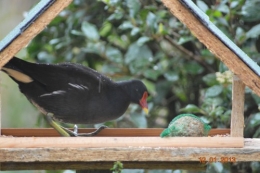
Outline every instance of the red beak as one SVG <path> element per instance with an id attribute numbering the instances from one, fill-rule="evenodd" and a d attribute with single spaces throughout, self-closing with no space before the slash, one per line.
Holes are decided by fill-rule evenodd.
<path id="1" fill-rule="evenodd" d="M 140 105 L 146 114 L 148 115 L 149 112 L 147 103 L 146 99 L 147 101 L 148 93 L 146 92 L 145 91 L 140 101 Z"/>

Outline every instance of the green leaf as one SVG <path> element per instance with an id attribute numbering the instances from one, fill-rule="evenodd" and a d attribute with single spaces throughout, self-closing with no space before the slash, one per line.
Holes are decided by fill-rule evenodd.
<path id="1" fill-rule="evenodd" d="M 204 112 L 204 111 L 200 109 L 200 108 L 193 104 L 189 104 L 184 108 L 180 109 L 181 112 L 192 113 L 200 113 Z"/>
<path id="2" fill-rule="evenodd" d="M 224 88 L 220 85 L 215 85 L 211 87 L 206 90 L 205 97 L 215 97 L 222 93 L 223 89 Z"/>
<path id="3" fill-rule="evenodd" d="M 239 1 L 232 1 L 230 4 L 230 8 L 234 8 L 238 6 L 239 5 Z"/>
<path id="4" fill-rule="evenodd" d="M 260 113 L 259 112 L 255 114 L 254 114 L 252 118 L 251 117 L 249 124 L 250 122 L 250 126 L 255 127 L 260 125 Z"/>
<path id="5" fill-rule="evenodd" d="M 217 82 L 215 73 L 212 73 L 208 74 L 204 76 L 203 76 L 202 80 L 209 86 L 212 86 L 218 84 L 218 80 Z"/>
<path id="6" fill-rule="evenodd" d="M 211 108 L 219 106 L 223 103 L 223 99 L 219 97 L 209 97 L 204 100 L 203 108 L 205 111 L 206 108 L 204 107 L 209 107 L 209 109 L 213 109 Z"/>
<path id="7" fill-rule="evenodd" d="M 138 0 L 127 0 L 127 6 L 129 9 L 130 17 L 134 18 L 137 13 L 139 12 L 141 5 L 140 1 Z"/>
<path id="8" fill-rule="evenodd" d="M 260 105 L 260 97 L 252 92 L 251 93 L 251 94 L 254 100 L 257 105 Z"/>
<path id="9" fill-rule="evenodd" d="M 146 45 L 139 46 L 137 43 L 134 43 L 130 45 L 125 55 L 125 63 L 128 64 L 132 62 L 134 60 L 138 58 L 143 58 L 148 59 L 153 56 L 151 51 L 149 47 Z"/>
<path id="10" fill-rule="evenodd" d="M 178 40 L 178 44 L 180 44 L 180 45 L 193 40 L 194 38 L 190 36 L 184 36 L 180 37 L 180 39 Z"/>
<path id="11" fill-rule="evenodd" d="M 199 8 L 205 13 L 208 9 L 208 7 L 206 3 L 201 0 L 197 0 L 197 3 L 196 3 Z"/>
<path id="12" fill-rule="evenodd" d="M 156 90 L 154 82 L 152 82 L 148 80 L 144 79 L 145 80 L 142 80 L 145 85 L 146 86 L 149 93 L 156 94 Z"/>
<path id="13" fill-rule="evenodd" d="M 144 37 L 140 37 L 137 41 L 137 44 L 140 46 L 144 45 L 145 43 L 151 40 L 151 38 L 146 36 L 142 36 Z"/>
<path id="14" fill-rule="evenodd" d="M 79 36 L 84 36 L 83 32 L 75 30 L 71 30 L 71 34 Z"/>
<path id="15" fill-rule="evenodd" d="M 118 74 L 121 73 L 121 69 L 117 66 L 114 64 L 102 64 L 102 73 L 107 74 L 111 74 L 112 75 L 118 73 Z"/>
<path id="16" fill-rule="evenodd" d="M 249 38 L 257 38 L 260 34 L 260 24 L 258 24 L 254 26 L 246 33 L 246 37 Z"/>
<path id="17" fill-rule="evenodd" d="M 250 22 L 254 22 L 260 20 L 260 12 L 259 14 L 260 8 L 260 0 L 246 0 L 244 5 L 243 5 L 241 13 L 243 17 L 242 19 L 245 21 Z"/>
<path id="18" fill-rule="evenodd" d="M 123 61 L 123 57 L 121 51 L 116 48 L 112 47 L 107 47 L 106 51 L 106 55 L 108 59 L 116 63 L 122 63 Z"/>
<path id="19" fill-rule="evenodd" d="M 141 28 L 135 27 L 131 30 L 131 34 L 130 32 L 131 36 L 134 36 L 138 34 L 138 32 L 139 34 L 141 30 L 139 29 Z"/>
<path id="20" fill-rule="evenodd" d="M 130 29 L 134 27 L 132 23 L 130 22 L 132 21 L 124 21 L 119 27 L 119 29 L 123 30 Z"/>
<path id="21" fill-rule="evenodd" d="M 115 13 L 111 14 L 108 18 L 108 20 L 112 21 L 113 20 L 118 20 L 122 19 L 125 14 L 124 15 L 123 11 L 119 10 L 116 10 Z"/>
<path id="22" fill-rule="evenodd" d="M 148 69 L 144 71 L 143 74 L 145 77 L 153 80 L 157 80 L 157 78 L 161 75 L 161 71 L 157 70 L 154 70 Z"/>
<path id="23" fill-rule="evenodd" d="M 94 41 L 100 40 L 99 39 L 99 34 L 97 29 L 96 26 L 85 21 L 82 23 L 81 29 L 86 37 L 91 40 Z"/>
<path id="24" fill-rule="evenodd" d="M 119 47 L 123 49 L 126 49 L 128 46 L 128 41 L 124 40 L 122 40 L 122 37 L 117 36 L 119 35 L 112 34 L 108 36 L 108 38 L 109 42 L 113 44 L 118 46 Z"/>
<path id="25" fill-rule="evenodd" d="M 99 32 L 100 36 L 105 37 L 106 36 L 111 32 L 112 28 L 112 24 L 109 22 L 105 22 L 102 27 L 100 31 Z"/>
<path id="26" fill-rule="evenodd" d="M 154 13 L 150 12 L 149 12 L 147 16 L 146 21 L 148 27 L 153 30 L 157 28 L 156 25 L 157 27 L 156 23 L 157 19 L 156 20 L 156 15 Z"/>
<path id="27" fill-rule="evenodd" d="M 164 77 L 169 81 L 174 82 L 179 80 L 179 76 L 176 72 L 172 71 L 167 71 L 169 72 L 164 73 Z"/>
<path id="28" fill-rule="evenodd" d="M 209 113 L 212 114 L 213 114 L 217 116 L 222 116 L 224 114 L 225 108 L 221 106 L 216 107 L 215 110 L 214 108 L 212 112 Z"/>
<path id="29" fill-rule="evenodd" d="M 161 23 L 160 22 L 157 33 L 164 35 L 168 34 L 167 33 L 167 32 L 163 24 Z"/>
<path id="30" fill-rule="evenodd" d="M 229 8 L 226 4 L 222 3 L 218 6 L 217 10 L 218 9 L 220 12 L 227 13 L 228 15 L 229 11 Z"/>
<path id="31" fill-rule="evenodd" d="M 195 75 L 197 74 L 201 74 L 204 70 L 198 63 L 190 61 L 190 62 L 184 64 L 184 68 L 186 69 L 188 73 Z"/>
<path id="32" fill-rule="evenodd" d="M 222 17 L 222 13 L 219 11 L 214 11 L 213 14 L 214 17 L 220 17 L 218 18 Z M 225 20 L 224 18 L 223 20 Z M 226 21 L 226 23 L 227 23 L 227 22 Z"/>

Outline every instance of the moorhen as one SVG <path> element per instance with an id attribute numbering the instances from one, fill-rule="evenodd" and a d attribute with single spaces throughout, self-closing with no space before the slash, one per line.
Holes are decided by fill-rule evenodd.
<path id="1" fill-rule="evenodd" d="M 84 124 L 91 124 L 100 123 L 115 119 L 124 114 L 130 103 L 134 103 L 138 104 L 142 107 L 146 114 L 148 113 L 148 108 L 146 100 L 148 96 L 147 87 L 139 80 L 131 80 L 119 82 L 116 82 L 92 69 L 79 64 L 69 63 L 52 64 L 30 63 L 15 57 L 13 57 L 8 63 L 3 66 L 1 70 L 8 74 L 19 86 L 20 91 L 26 96 L 28 100 L 40 110 L 44 114 L 46 119 L 50 124 L 54 128 L 63 136 L 78 136 L 76 127 L 73 132 L 57 124 L 55 120 L 67 123 Z M 95 134 L 104 127 L 102 127 L 92 134 Z"/>

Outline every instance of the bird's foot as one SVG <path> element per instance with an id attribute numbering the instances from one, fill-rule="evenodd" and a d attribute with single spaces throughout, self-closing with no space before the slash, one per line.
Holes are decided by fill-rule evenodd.
<path id="1" fill-rule="evenodd" d="M 74 125 L 74 129 L 73 131 L 66 128 L 60 125 L 53 120 L 54 114 L 50 113 L 47 113 L 45 116 L 45 118 L 48 122 L 54 129 L 58 131 L 58 133 L 65 137 L 76 137 L 81 136 L 79 137 L 84 136 L 94 136 L 98 134 L 99 132 L 105 128 L 107 128 L 107 126 L 103 125 L 98 128 L 98 129 L 93 132 L 89 133 L 78 133 L 78 129 L 77 125 Z"/>
<path id="2" fill-rule="evenodd" d="M 77 125 L 74 125 L 74 129 L 73 131 L 68 129 L 61 126 L 63 129 L 64 130 L 69 134 L 71 135 L 69 136 L 78 137 L 90 136 L 94 136 L 96 135 L 102 130 L 105 128 L 107 128 L 107 126 L 103 125 L 101 126 L 96 130 L 92 132 L 88 133 L 78 133 L 78 129 Z"/>

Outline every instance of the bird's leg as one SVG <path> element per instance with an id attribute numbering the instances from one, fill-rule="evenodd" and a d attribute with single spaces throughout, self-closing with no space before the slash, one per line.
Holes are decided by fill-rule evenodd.
<path id="1" fill-rule="evenodd" d="M 93 132 L 89 133 L 78 133 L 78 129 L 77 125 L 74 125 L 74 130 L 72 131 L 60 125 L 53 120 L 53 114 L 51 113 L 47 113 L 45 116 L 46 119 L 51 126 L 56 130 L 57 130 L 59 134 L 65 137 L 69 137 L 73 136 L 71 137 L 84 136 L 94 136 L 99 133 L 99 132 L 105 128 L 106 128 L 108 127 L 103 125 L 98 128 L 98 129 Z"/>
<path id="2" fill-rule="evenodd" d="M 94 136 L 98 134 L 99 132 L 105 128 L 107 128 L 107 126 L 103 125 L 101 126 L 96 130 L 92 132 L 88 133 L 78 133 L 78 126 L 76 125 L 74 125 L 74 130 L 72 131 L 68 129 L 61 126 L 62 129 L 72 136 L 77 137 L 90 136 Z"/>
<path id="3" fill-rule="evenodd" d="M 60 135 L 65 137 L 69 137 L 72 135 L 67 130 L 64 129 L 67 129 L 61 126 L 53 120 L 53 115 L 52 113 L 48 113 L 44 116 L 45 118 L 52 127 L 56 130 L 57 130 Z"/>

